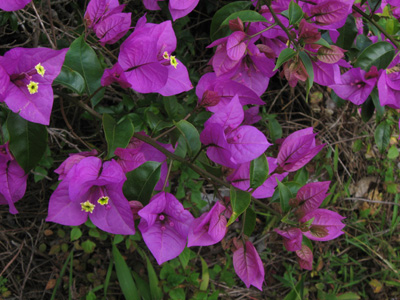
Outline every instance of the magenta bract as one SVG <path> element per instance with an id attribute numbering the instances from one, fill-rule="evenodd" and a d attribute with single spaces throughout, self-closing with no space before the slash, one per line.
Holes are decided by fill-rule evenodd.
<path id="1" fill-rule="evenodd" d="M 277 229 L 273 230 L 284 238 L 284 242 L 283 242 L 286 249 L 286 250 L 290 251 L 294 251 L 301 250 L 302 246 L 302 239 L 303 235 L 301 230 L 298 228 L 290 228 L 286 230 L 285 231 Z"/>
<path id="2" fill-rule="evenodd" d="M 345 218 L 335 212 L 325 209 L 315 209 L 304 216 L 300 220 L 300 222 L 305 222 L 309 220 L 314 219 L 310 227 L 309 231 L 302 233 L 307 237 L 312 240 L 319 241 L 325 241 L 332 240 L 345 233 L 341 230 L 346 226 L 341 221 Z"/>
<path id="3" fill-rule="evenodd" d="M 194 218 L 171 193 L 162 192 L 151 198 L 150 203 L 137 213 L 141 218 L 139 226 L 144 241 L 151 252 L 159 264 L 177 257 L 184 249 L 186 245 L 189 229 Z"/>
<path id="4" fill-rule="evenodd" d="M 302 215 L 306 214 L 318 208 L 322 203 L 328 194 L 327 195 L 328 188 L 329 190 L 330 181 L 323 182 L 317 182 L 309 183 L 300 188 L 297 193 L 296 198 L 299 202 L 300 206 L 297 212 Z"/>
<path id="5" fill-rule="evenodd" d="M 22 9 L 29 3 L 33 0 L 1 0 L 0 3 L 0 9 L 7 11 L 14 11 Z"/>
<path id="6" fill-rule="evenodd" d="M 0 204 L 9 204 L 9 212 L 13 214 L 19 213 L 15 207 L 14 203 L 21 199 L 24 195 L 26 190 L 26 184 L 28 175 L 24 171 L 19 165 L 10 152 L 8 146 L 8 142 L 5 144 L 0 146 Z"/>
<path id="7" fill-rule="evenodd" d="M 262 291 L 262 285 L 264 281 L 264 268 L 261 260 L 256 250 L 251 242 L 247 241 L 244 246 L 236 250 L 233 254 L 233 262 L 234 268 L 236 273 L 239 277 L 245 284 L 248 289 L 252 285 Z"/>
<path id="8" fill-rule="evenodd" d="M 312 127 L 304 129 L 295 132 L 291 134 L 286 138 L 282 144 L 277 158 L 279 166 L 283 168 L 284 171 L 292 172 L 298 170 L 310 161 L 325 145 L 316 145 L 315 135 Z"/>
<path id="9" fill-rule="evenodd" d="M 188 247 L 195 246 L 205 246 L 212 245 L 217 243 L 223 239 L 227 231 L 227 220 L 224 214 L 227 208 L 218 201 L 209 212 L 203 214 L 198 218 L 193 221 L 189 231 L 188 238 Z"/>
<path id="10" fill-rule="evenodd" d="M 51 85 L 60 72 L 68 49 L 59 50 L 55 50 L 44 48 L 14 48 L 7 52 L 0 59 L 0 82 L 4 83 L 8 82 L 7 88 L 0 88 L 0 102 L 5 102 L 12 111 L 19 114 L 23 118 L 32 122 L 47 125 L 49 124 L 53 103 L 53 90 Z M 7 81 L 5 73 L 7 73 L 9 78 Z"/>

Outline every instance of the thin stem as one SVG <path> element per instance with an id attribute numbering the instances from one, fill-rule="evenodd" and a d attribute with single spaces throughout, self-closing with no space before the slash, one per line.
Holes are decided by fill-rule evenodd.
<path id="1" fill-rule="evenodd" d="M 283 24 L 279 19 L 276 14 L 274 10 L 272 8 L 271 4 L 271 0 L 267 0 L 266 3 L 267 6 L 270 12 L 278 26 L 282 28 L 282 29 L 286 34 L 288 38 L 293 45 L 296 49 L 298 48 L 297 45 L 296 41 L 293 39 L 288 29 Z"/>
<path id="2" fill-rule="evenodd" d="M 168 181 L 170 173 L 172 168 L 173 162 L 172 158 L 171 161 L 170 161 L 167 173 L 163 186 L 162 191 L 164 191 L 166 187 L 166 185 Z"/>
<path id="3" fill-rule="evenodd" d="M 248 39 L 251 39 L 264 32 L 269 31 L 267 30 L 271 29 L 277 25 L 279 24 L 275 23 L 262 30 L 248 37 Z"/>
<path id="4" fill-rule="evenodd" d="M 374 20 L 373 21 L 372 17 L 367 14 L 359 8 L 353 4 L 352 9 L 361 15 L 365 18 L 371 23 L 383 34 L 396 46 L 396 48 L 400 50 L 400 45 L 391 35 L 387 33 L 385 29 Z"/>

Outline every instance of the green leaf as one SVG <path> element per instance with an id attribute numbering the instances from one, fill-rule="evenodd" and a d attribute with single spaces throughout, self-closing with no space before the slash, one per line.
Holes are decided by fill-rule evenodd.
<path id="1" fill-rule="evenodd" d="M 132 270 L 132 274 L 135 282 L 137 286 L 138 291 L 142 300 L 151 300 L 151 294 L 149 285 L 146 280 L 145 280 L 139 276 L 139 274 L 133 271 Z"/>
<path id="2" fill-rule="evenodd" d="M 244 234 L 248 236 L 252 236 L 251 235 L 254 230 L 256 223 L 256 215 L 253 209 L 249 206 L 246 211 L 244 223 Z"/>
<path id="3" fill-rule="evenodd" d="M 299 53 L 300 58 L 302 61 L 305 67 L 308 74 L 308 77 L 306 81 L 306 100 L 308 99 L 308 95 L 311 88 L 313 84 L 314 77 L 314 73 L 312 63 L 310 57 L 303 51 Z"/>
<path id="4" fill-rule="evenodd" d="M 251 6 L 251 2 L 247 1 L 238 1 L 227 4 L 216 12 L 213 17 L 210 28 L 210 36 L 213 41 L 226 35 L 230 32 L 229 28 L 225 27 L 221 27 L 221 25 L 225 19 L 235 12 L 241 11 L 250 7 Z"/>
<path id="5" fill-rule="evenodd" d="M 230 20 L 234 20 L 238 18 L 243 22 L 267 22 L 266 18 L 257 12 L 252 10 L 241 10 L 243 11 L 235 12 L 230 15 L 222 22 L 221 26 L 228 26 Z"/>
<path id="6" fill-rule="evenodd" d="M 380 152 L 383 153 L 386 149 L 388 146 L 390 141 L 391 131 L 390 125 L 386 122 L 384 121 L 379 124 L 376 129 L 374 135 L 375 139 L 375 143 L 376 143 Z"/>
<path id="7" fill-rule="evenodd" d="M 107 155 L 107 159 L 113 158 L 115 149 L 119 147 L 124 149 L 128 144 L 134 133 L 134 128 L 131 120 L 127 117 L 122 118 L 118 123 L 108 114 L 103 114 L 103 126 L 107 143 L 108 154 Z"/>
<path id="8" fill-rule="evenodd" d="M 254 189 L 255 189 L 263 184 L 268 177 L 269 173 L 269 169 L 268 162 L 266 157 L 263 153 L 261 156 L 251 161 L 250 170 L 250 187 Z"/>
<path id="9" fill-rule="evenodd" d="M 146 259 L 147 267 L 149 282 L 151 297 L 154 300 L 162 299 L 163 297 L 162 291 L 159 285 L 159 281 L 154 269 L 150 261 L 147 256 L 147 255 L 144 254 Z"/>
<path id="10" fill-rule="evenodd" d="M 354 17 L 350 14 L 347 18 L 344 26 L 338 29 L 338 31 L 340 34 L 337 40 L 336 45 L 343 49 L 348 50 L 351 48 L 356 37 L 358 32 Z"/>
<path id="11" fill-rule="evenodd" d="M 85 89 L 87 94 L 91 95 L 101 87 L 101 78 L 103 74 L 104 70 L 95 52 L 85 41 L 83 35 L 72 42 L 65 58 L 64 65 L 77 72 L 84 78 L 86 87 Z M 104 88 L 95 95 L 91 100 L 93 106 L 97 104 L 102 98 L 104 94 Z"/>
<path id="12" fill-rule="evenodd" d="M 170 291 L 169 294 L 171 300 L 185 300 L 186 298 L 185 292 L 182 288 L 178 288 Z"/>
<path id="13" fill-rule="evenodd" d="M 157 162 L 148 161 L 132 171 L 127 173 L 127 179 L 123 186 L 123 192 L 126 198 L 130 200 L 138 200 L 144 205 L 148 204 L 155 186 L 160 178 L 161 163 Z"/>
<path id="14" fill-rule="evenodd" d="M 368 97 L 366 101 L 362 104 L 361 109 L 361 117 L 364 122 L 366 122 L 369 120 L 370 120 L 374 113 L 375 109 L 373 101 L 371 97 Z"/>
<path id="15" fill-rule="evenodd" d="M 114 258 L 116 272 L 119 283 L 123 294 L 126 300 L 140 300 L 137 288 L 129 268 L 126 263 L 124 259 L 115 245 L 113 245 L 112 248 L 113 260 Z"/>
<path id="16" fill-rule="evenodd" d="M 82 235 L 82 233 L 79 227 L 73 227 L 70 234 L 70 238 L 71 242 L 79 239 Z"/>
<path id="17" fill-rule="evenodd" d="M 297 54 L 296 53 L 292 48 L 287 48 L 281 51 L 277 60 L 276 65 L 274 69 L 275 70 L 276 70 L 284 63 L 288 61 Z"/>
<path id="18" fill-rule="evenodd" d="M 331 46 L 325 39 L 321 38 L 321 39 L 314 43 L 315 44 L 316 44 L 327 47 L 327 48 L 331 48 Z"/>
<path id="19" fill-rule="evenodd" d="M 18 115 L 10 112 L 6 122 L 10 140 L 9 141 L 9 147 L 11 151 L 18 163 L 24 170 L 27 173 L 36 166 L 43 156 L 47 147 L 47 131 L 46 126 L 40 124 L 29 122 Z"/>
<path id="20" fill-rule="evenodd" d="M 385 107 L 380 104 L 378 91 L 376 87 L 372 90 L 370 96 L 372 99 L 377 115 L 378 118 L 382 118 L 385 112 Z"/>
<path id="21" fill-rule="evenodd" d="M 179 259 L 184 270 L 186 268 L 189 262 L 190 258 L 190 252 L 191 250 L 189 248 L 185 247 L 185 248 L 181 253 L 179 256 Z"/>
<path id="22" fill-rule="evenodd" d="M 289 5 L 289 23 L 292 25 L 299 23 L 303 16 L 303 12 L 300 6 L 292 0 L 291 1 Z"/>
<path id="23" fill-rule="evenodd" d="M 277 179 L 276 180 L 278 184 L 278 188 L 280 201 L 282 211 L 285 213 L 289 211 L 290 209 L 289 202 L 292 197 L 293 197 L 288 187 Z"/>
<path id="24" fill-rule="evenodd" d="M 235 189 L 232 185 L 230 191 L 230 198 L 232 209 L 232 214 L 226 226 L 228 226 L 232 224 L 248 207 L 251 201 L 251 197 L 250 193 L 240 190 Z"/>
<path id="25" fill-rule="evenodd" d="M 284 299 L 285 300 L 303 300 L 304 298 L 304 280 L 305 276 L 303 275 L 301 279 L 292 290 Z M 294 284 L 292 283 L 291 283 L 292 285 Z"/>
<path id="26" fill-rule="evenodd" d="M 387 157 L 390 159 L 394 160 L 395 159 L 398 157 L 399 157 L 399 151 L 397 147 L 395 146 L 397 145 L 392 145 L 389 149 Z"/>
<path id="27" fill-rule="evenodd" d="M 54 83 L 63 85 L 64 86 L 79 94 L 81 96 L 85 89 L 85 82 L 84 78 L 80 74 L 69 67 L 64 65 L 60 73 L 56 79 L 55 78 Z"/>
<path id="28" fill-rule="evenodd" d="M 359 67 L 368 72 L 373 65 L 380 69 L 385 69 L 390 63 L 393 59 L 395 54 L 395 50 L 393 46 L 388 42 L 384 41 L 380 41 L 369 46 L 365 49 L 361 53 L 358 57 L 355 63 L 355 67 Z"/>
<path id="29" fill-rule="evenodd" d="M 175 125 L 180 133 L 183 137 L 185 140 L 187 147 L 189 156 L 193 156 L 197 154 L 200 150 L 201 146 L 200 138 L 198 130 L 190 123 L 185 120 L 182 120 L 175 124 Z"/>
<path id="30" fill-rule="evenodd" d="M 202 272 L 202 281 L 200 285 L 200 290 L 203 291 L 207 291 L 208 286 L 209 282 L 209 272 L 207 264 L 201 256 Z"/>
<path id="31" fill-rule="evenodd" d="M 274 118 L 272 118 L 268 120 L 268 128 L 270 135 L 271 140 L 274 142 L 275 142 L 275 140 L 282 138 L 282 128 L 278 121 Z"/>
<path id="32" fill-rule="evenodd" d="M 87 240 L 81 244 L 82 247 L 85 253 L 92 253 L 94 250 L 96 246 L 97 245 L 93 242 L 89 240 Z"/>

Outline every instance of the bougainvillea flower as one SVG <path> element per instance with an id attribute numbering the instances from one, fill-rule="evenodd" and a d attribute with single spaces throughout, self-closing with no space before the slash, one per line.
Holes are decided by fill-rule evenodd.
<path id="1" fill-rule="evenodd" d="M 126 148 L 117 148 L 114 153 L 120 158 L 117 161 L 121 166 L 125 173 L 129 172 L 137 168 L 147 161 L 153 161 L 162 163 L 161 168 L 160 179 L 154 188 L 157 190 L 161 190 L 163 186 L 167 176 L 167 168 L 168 170 L 165 154 L 148 144 L 136 138 L 132 138 L 130 142 Z M 169 151 L 173 153 L 173 147 L 169 144 L 157 143 L 162 146 Z M 144 132 L 140 132 L 139 134 L 147 136 Z"/>
<path id="2" fill-rule="evenodd" d="M 295 171 L 299 169 L 309 162 L 313 157 L 319 153 L 324 146 L 324 144 L 320 145 L 316 145 L 315 134 L 313 134 L 313 128 L 311 127 L 309 128 L 303 129 L 295 132 L 291 134 L 285 139 L 280 148 L 277 159 L 278 161 L 278 165 L 285 171 L 291 172 Z"/>
<path id="3" fill-rule="evenodd" d="M 266 179 L 266 181 L 252 192 L 252 196 L 257 199 L 266 198 L 271 197 L 274 193 L 277 183 L 276 179 L 282 181 L 289 173 L 276 174 L 272 174 L 277 167 L 276 158 L 267 157 L 268 162 L 269 166 L 269 173 L 271 176 Z M 234 172 L 227 177 L 227 180 L 231 182 L 233 186 L 245 191 L 248 191 L 250 187 L 250 161 L 245 163 L 241 164 L 236 168 Z"/>
<path id="4" fill-rule="evenodd" d="M 301 250 L 302 246 L 302 239 L 303 235 L 301 230 L 298 228 L 290 228 L 286 230 L 280 230 L 276 228 L 274 231 L 283 237 L 283 244 L 287 251 L 294 251 Z"/>
<path id="5" fill-rule="evenodd" d="M 303 5 L 311 7 L 309 15 L 314 17 L 314 21 L 316 26 L 321 29 L 337 29 L 344 26 L 346 20 L 348 15 L 352 12 L 352 6 L 355 0 L 326 0 L 322 1 L 318 1 L 318 5 Z"/>
<path id="6" fill-rule="evenodd" d="M 257 94 L 252 90 L 246 86 L 240 83 L 225 77 L 217 77 L 215 73 L 211 72 L 202 76 L 198 83 L 196 87 L 196 95 L 198 96 L 199 102 L 204 101 L 205 93 L 209 91 L 215 92 L 214 97 L 219 95 L 219 101 L 206 109 L 213 112 L 217 112 L 230 102 L 236 94 L 239 98 L 241 105 L 247 105 L 251 104 L 258 105 L 263 105 L 265 104 Z M 210 96 L 210 93 L 205 95 Z"/>
<path id="7" fill-rule="evenodd" d="M 170 21 L 167 21 L 160 24 L 144 23 L 142 21 L 140 26 L 135 28 L 135 30 L 121 45 L 118 61 L 120 65 L 125 72 L 126 79 L 131 84 L 131 88 L 141 93 L 159 93 L 165 96 L 171 96 L 189 90 L 193 88 L 190 81 L 186 67 L 178 60 L 172 54 L 176 47 L 176 37 Z"/>
<path id="8" fill-rule="evenodd" d="M 355 68 L 351 69 L 342 75 L 338 77 L 339 81 L 329 87 L 333 89 L 336 94 L 344 100 L 348 100 L 357 105 L 360 105 L 365 102 L 375 86 L 379 76 L 379 73 L 374 65 L 369 72 L 367 72 L 359 68 Z"/>
<path id="9" fill-rule="evenodd" d="M 116 42 L 126 34 L 130 28 L 131 22 L 131 13 L 121 13 L 125 6 L 126 5 L 119 5 L 119 0 L 91 0 L 88 5 L 84 17 L 88 28 L 93 29 L 100 42 L 103 46 L 106 44 L 112 44 Z"/>
<path id="10" fill-rule="evenodd" d="M 92 156 L 96 156 L 98 154 L 97 150 L 93 149 L 92 151 L 88 152 L 83 152 L 70 154 L 68 158 L 55 170 L 53 171 L 58 174 L 59 174 L 59 180 L 63 180 L 74 165 L 78 163 L 83 159 L 86 157 Z"/>
<path id="11" fill-rule="evenodd" d="M 162 192 L 153 197 L 148 205 L 141 209 L 138 214 L 141 218 L 139 226 L 144 241 L 155 258 L 160 265 L 164 262 L 172 259 L 178 256 L 184 249 L 186 245 L 189 229 L 194 218 L 189 211 L 185 210 L 182 204 L 170 193 Z"/>
<path id="12" fill-rule="evenodd" d="M 221 241 L 224 237 L 227 231 L 227 226 L 226 228 L 227 220 L 225 215 L 226 207 L 219 202 L 217 202 L 209 212 L 204 213 L 198 218 L 193 221 L 190 227 L 188 238 L 188 247 L 195 246 L 206 246 L 215 244 Z"/>
<path id="13" fill-rule="evenodd" d="M 32 122 L 48 125 L 50 121 L 50 117 L 53 104 L 53 90 L 51 85 L 60 72 L 68 49 L 59 50 L 55 50 L 44 48 L 34 48 L 30 49 L 22 48 L 14 48 L 6 52 L 2 58 L 0 55 L 0 66 L 4 69 L 0 71 L 0 82 L 6 81 L 4 71 L 9 75 L 9 82 L 6 89 L 0 95 L 0 102 L 5 102 L 10 109 L 25 119 Z M 0 88 L 0 92 L 4 89 Z"/>
<path id="14" fill-rule="evenodd" d="M 267 140 L 264 134 L 255 127 L 248 125 L 242 125 L 232 130 L 229 126 L 224 132 L 224 128 L 219 123 L 208 123 L 200 135 L 200 141 L 205 145 L 210 145 L 207 149 L 207 154 L 210 159 L 215 162 L 230 168 L 236 168 L 238 164 L 248 162 L 260 156 L 271 145 Z"/>
<path id="15" fill-rule="evenodd" d="M 22 9 L 29 3 L 33 0 L 1 0 L 0 3 L 0 9 L 7 11 L 14 11 Z"/>
<path id="16" fill-rule="evenodd" d="M 323 86 L 329 86 L 333 85 L 337 82 L 339 82 L 340 73 L 340 69 L 338 64 L 330 64 L 319 61 L 312 61 L 312 63 L 314 74 L 314 82 L 315 82 Z"/>
<path id="17" fill-rule="evenodd" d="M 308 213 L 318 208 L 322 203 L 327 196 L 327 192 L 329 188 L 330 181 L 325 181 L 323 182 L 315 182 L 309 183 L 300 188 L 297 193 L 296 198 L 300 206 L 297 211 L 298 214 L 303 215 Z"/>
<path id="18" fill-rule="evenodd" d="M 102 230 L 110 233 L 131 235 L 135 234 L 135 228 L 133 220 L 133 215 L 128 200 L 123 196 L 122 189 L 123 184 L 126 179 L 124 172 L 117 162 L 113 160 L 102 163 L 101 159 L 91 156 L 83 159 L 72 167 L 65 179 L 61 181 L 57 188 L 53 193 L 50 198 L 47 221 L 72 226 L 82 225 L 89 217 L 93 224 Z"/>
<path id="19" fill-rule="evenodd" d="M 305 236 L 312 240 L 319 241 L 325 241 L 332 240 L 345 233 L 341 230 L 346 226 L 341 221 L 346 218 L 335 212 L 325 209 L 315 209 L 304 216 L 299 221 L 303 223 L 313 219 L 312 223 L 309 228 L 309 231 L 303 232 Z"/>
<path id="20" fill-rule="evenodd" d="M 101 85 L 103 86 L 107 86 L 112 84 L 113 83 L 118 82 L 121 87 L 125 89 L 131 87 L 131 84 L 128 82 L 123 70 L 119 63 L 117 62 L 111 69 L 107 69 L 105 70 L 101 79 Z"/>
<path id="21" fill-rule="evenodd" d="M 168 7 L 172 17 L 174 21 L 185 16 L 195 9 L 194 8 L 198 5 L 199 0 L 170 0 L 169 3 Z M 157 2 L 163 0 L 143 0 L 143 3 L 146 8 L 146 9 L 153 10 L 160 10 L 160 8 Z"/>
<path id="22" fill-rule="evenodd" d="M 15 207 L 14 203 L 21 199 L 24 195 L 26 190 L 27 175 L 18 163 L 10 152 L 8 146 L 8 142 L 5 144 L 0 146 L 0 204 L 8 204 L 10 213 L 14 214 L 19 213 Z"/>
<path id="23" fill-rule="evenodd" d="M 399 56 L 396 56 L 387 69 L 382 71 L 377 84 L 378 88 L 380 104 L 382 105 L 386 105 L 393 108 L 398 109 L 400 108 L 400 67 L 399 69 L 400 60 Z"/>
<path id="24" fill-rule="evenodd" d="M 310 248 L 307 246 L 303 244 L 300 250 L 296 250 L 296 254 L 298 258 L 298 262 L 301 268 L 308 270 L 312 270 L 313 254 Z"/>
<path id="25" fill-rule="evenodd" d="M 236 273 L 239 277 L 245 284 L 248 289 L 252 285 L 262 291 L 262 285 L 264 281 L 264 276 L 265 274 L 263 265 L 258 253 L 251 242 L 247 241 L 244 246 L 239 248 L 233 254 L 233 262 L 234 268 Z"/>

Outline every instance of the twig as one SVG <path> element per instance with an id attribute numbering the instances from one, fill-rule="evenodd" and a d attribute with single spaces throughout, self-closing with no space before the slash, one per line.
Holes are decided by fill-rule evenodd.
<path id="1" fill-rule="evenodd" d="M 357 197 L 354 197 L 350 198 L 345 198 L 342 200 L 357 201 L 361 201 L 370 203 L 374 203 L 390 205 L 400 206 L 400 204 L 399 203 L 391 202 L 387 201 L 373 200 L 362 198 Z"/>
<path id="2" fill-rule="evenodd" d="M 22 249 L 24 245 L 24 241 L 22 241 L 22 242 L 18 250 L 18 251 L 14 257 L 10 260 L 2 271 L 1 270 L 0 277 L 4 274 L 4 273 L 14 261 L 18 256 Z"/>
<path id="3" fill-rule="evenodd" d="M 30 2 L 32 3 L 32 6 L 38 19 L 41 26 L 45 34 L 53 49 L 57 49 L 56 45 L 54 44 L 47 31 L 40 16 L 37 11 L 36 6 L 35 8 L 34 2 Z"/>

